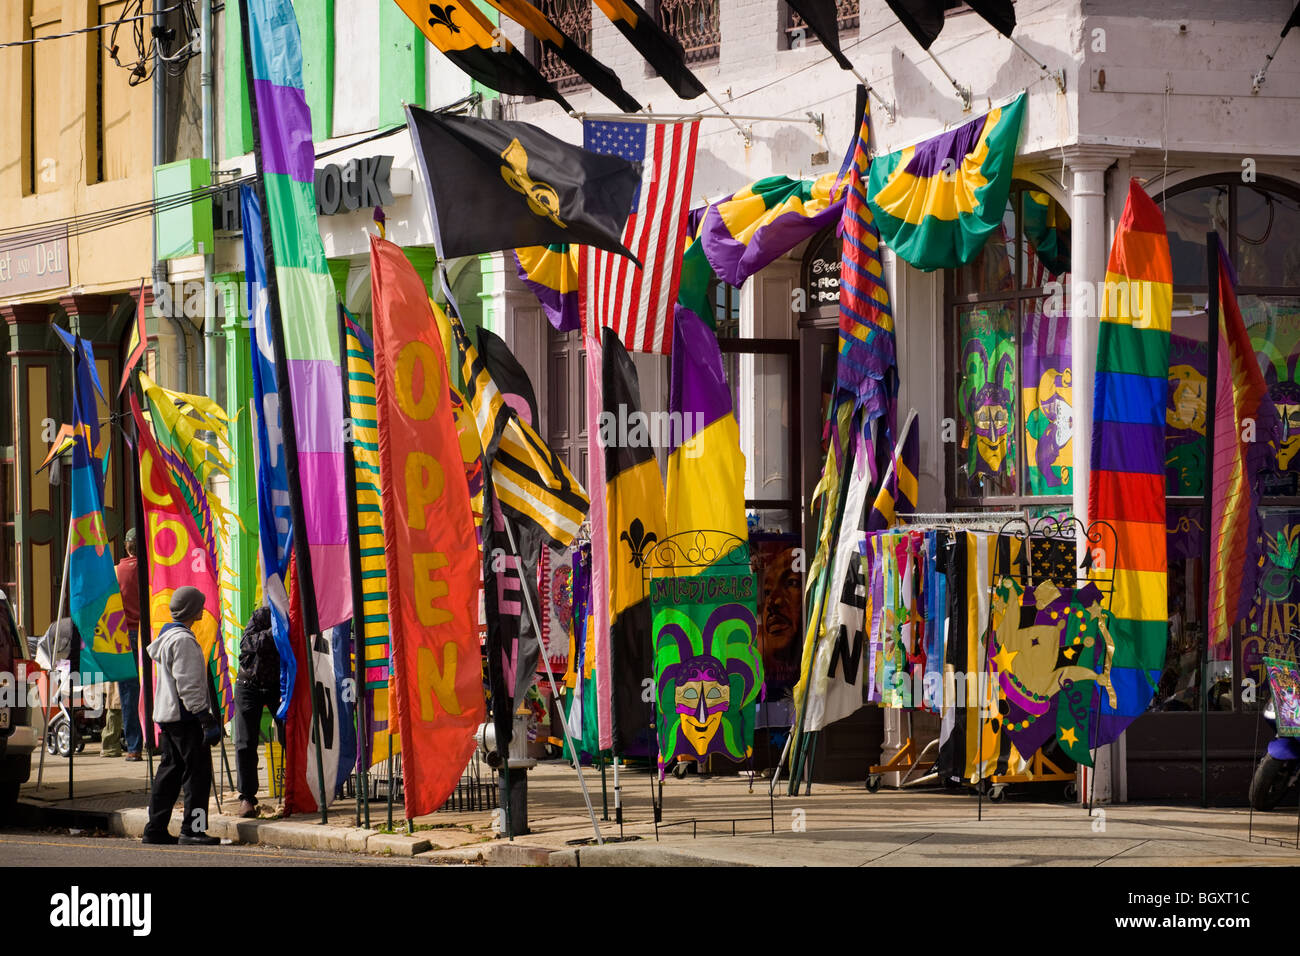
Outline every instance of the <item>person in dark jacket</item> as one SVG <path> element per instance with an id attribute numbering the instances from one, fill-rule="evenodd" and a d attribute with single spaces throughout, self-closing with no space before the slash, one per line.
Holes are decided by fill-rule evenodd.
<path id="1" fill-rule="evenodd" d="M 203 652 L 191 628 L 203 612 L 206 597 L 197 587 L 185 586 L 175 590 L 170 603 L 172 620 L 147 649 L 155 664 L 157 681 L 153 717 L 160 729 L 161 762 L 154 780 L 149 806 L 149 818 L 141 841 L 146 844 L 175 844 L 179 840 L 167 831 L 171 812 L 183 787 L 184 807 L 179 843 L 190 845 L 214 845 L 221 841 L 206 833 L 208 801 L 212 781 L 211 748 L 221 740 L 222 728 L 211 704 L 209 675 Z"/>
<path id="2" fill-rule="evenodd" d="M 268 707 L 274 716 L 280 703 L 280 659 L 272 634 L 270 609 L 262 606 L 253 613 L 241 637 L 239 663 L 234 691 L 235 709 L 234 734 L 238 789 L 240 797 L 239 816 L 250 818 L 258 816 L 258 748 L 263 709 Z M 283 721 L 276 720 L 278 736 L 283 743 Z"/>

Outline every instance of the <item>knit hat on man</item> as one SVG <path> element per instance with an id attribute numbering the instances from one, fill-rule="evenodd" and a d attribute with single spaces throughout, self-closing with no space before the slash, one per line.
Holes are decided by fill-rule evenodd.
<path id="1" fill-rule="evenodd" d="M 170 609 L 173 621 L 184 624 L 188 623 L 199 617 L 205 607 L 205 596 L 201 590 L 192 586 L 183 586 L 175 591 L 170 602 Z"/>

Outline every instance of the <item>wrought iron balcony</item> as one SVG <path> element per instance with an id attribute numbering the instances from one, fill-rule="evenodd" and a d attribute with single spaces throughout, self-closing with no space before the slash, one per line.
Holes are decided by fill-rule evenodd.
<path id="1" fill-rule="evenodd" d="M 657 9 L 659 23 L 668 34 L 676 38 L 684 49 L 686 61 L 693 64 L 710 62 L 718 59 L 721 39 L 720 26 L 719 0 L 658 0 Z"/>
<path id="2" fill-rule="evenodd" d="M 587 52 L 591 52 L 592 10 L 591 0 L 535 0 L 535 5 L 571 40 Z M 557 54 L 534 39 L 531 44 L 534 53 L 533 60 L 544 77 L 562 91 L 586 84 L 584 80 Z"/>
<path id="3" fill-rule="evenodd" d="M 847 43 L 849 39 L 846 34 L 857 31 L 859 24 L 859 0 L 836 0 L 837 20 L 842 45 Z M 788 48 L 794 48 L 795 41 L 801 39 L 804 43 L 820 41 L 808 28 L 803 18 L 786 4 L 786 23 L 785 30 Z"/>

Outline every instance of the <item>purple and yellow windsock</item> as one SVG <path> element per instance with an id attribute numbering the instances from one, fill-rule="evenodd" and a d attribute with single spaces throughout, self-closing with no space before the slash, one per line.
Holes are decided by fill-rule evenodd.
<path id="1" fill-rule="evenodd" d="M 293 407 L 301 489 L 320 629 L 334 626 L 352 617 L 347 531 L 343 436 L 339 425 L 344 419 L 335 313 L 335 293 L 317 223 L 314 184 L 314 153 L 310 114 L 303 87 L 301 45 L 298 26 L 290 0 L 247 0 L 259 137 L 265 196 L 264 217 L 270 228 Z"/>
<path id="2" fill-rule="evenodd" d="M 1163 215 L 1135 179 L 1131 181 L 1126 205 L 1111 248 L 1101 308 L 1095 382 L 1089 494 L 1089 520 L 1108 522 L 1116 531 L 1117 553 L 1104 555 L 1105 566 L 1093 569 L 1105 576 L 1114 575 L 1111 679 L 1114 695 L 1102 694 L 1099 681 L 1091 704 L 1101 710 L 1088 746 L 1092 748 L 1114 741 L 1149 704 L 1163 668 L 1168 632 L 1165 471 L 1165 433 L 1172 304 L 1172 265 Z"/>
<path id="3" fill-rule="evenodd" d="M 558 331 L 567 332 L 581 327 L 579 300 L 578 246 L 573 245 L 550 245 L 519 248 L 515 250 L 517 270 L 520 279 L 536 296 L 552 326 Z"/>
<path id="4" fill-rule="evenodd" d="M 895 333 L 889 294 L 885 282 L 880 254 L 880 240 L 867 199 L 867 183 L 870 165 L 868 146 L 870 135 L 870 117 L 864 89 L 858 88 L 862 119 L 846 175 L 847 189 L 841 226 L 842 248 L 839 294 L 840 309 L 837 372 L 837 388 L 852 395 L 855 408 L 864 407 L 866 423 L 884 414 L 887 434 L 892 437 L 896 422 L 895 397 L 897 386 Z"/>

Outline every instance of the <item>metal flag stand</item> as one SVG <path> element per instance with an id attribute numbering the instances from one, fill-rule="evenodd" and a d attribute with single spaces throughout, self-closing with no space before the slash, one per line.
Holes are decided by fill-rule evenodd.
<path id="1" fill-rule="evenodd" d="M 639 558 L 646 594 L 652 595 L 655 577 L 666 578 L 696 575 L 706 571 L 732 572 L 737 575 L 753 576 L 748 541 L 728 532 L 702 529 L 673 534 L 640 553 Z M 732 836 L 736 835 L 736 824 L 741 822 L 768 821 L 771 833 L 775 833 L 774 785 L 768 787 L 769 813 L 765 816 L 730 816 L 703 818 L 689 817 L 667 823 L 663 821 L 663 796 L 664 772 L 663 757 L 656 719 L 650 727 L 659 757 L 657 794 L 653 769 L 651 775 L 653 814 L 656 842 L 661 830 L 690 825 L 693 836 L 698 836 L 699 824 L 730 823 Z M 753 793 L 755 775 L 751 745 L 746 757 L 749 794 Z M 656 716 L 661 704 L 656 691 L 654 712 Z M 697 759 L 697 764 L 703 765 L 704 759 Z"/>

